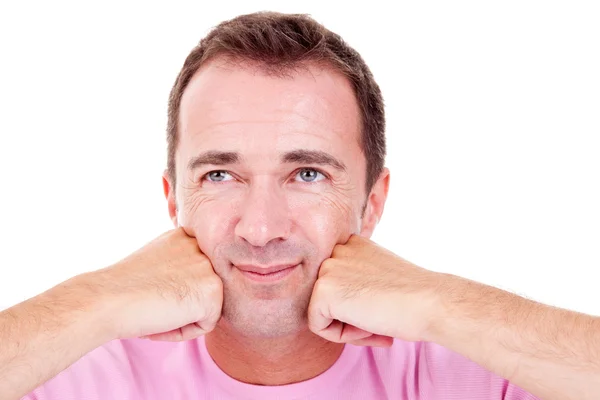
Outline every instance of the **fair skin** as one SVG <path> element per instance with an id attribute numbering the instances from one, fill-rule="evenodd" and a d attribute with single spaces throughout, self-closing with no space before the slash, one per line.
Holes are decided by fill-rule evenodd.
<path id="1" fill-rule="evenodd" d="M 181 139 L 177 154 L 177 182 L 164 178 L 164 189 L 175 228 L 110 267 L 78 276 L 0 314 L 0 377 L 0 398 L 18 398 L 62 371 L 83 355 L 106 342 L 117 338 L 147 337 L 153 340 L 188 340 L 205 334 L 209 353 L 226 373 L 245 382 L 273 385 L 307 380 L 332 366 L 344 344 L 389 346 L 394 339 L 435 342 L 463 355 L 542 399 L 591 399 L 600 398 L 600 319 L 594 317 L 549 307 L 479 283 L 422 269 L 368 240 L 382 214 L 389 183 L 389 173 L 385 169 L 368 195 L 364 191 L 366 162 L 358 144 L 358 109 L 348 83 L 337 73 L 316 66 L 300 69 L 290 78 L 269 77 L 252 68 L 233 68 L 230 63 L 208 63 L 194 78 L 184 96 L 180 118 Z M 263 268 L 293 266 L 280 274 L 267 276 L 249 272 L 268 272 Z"/>

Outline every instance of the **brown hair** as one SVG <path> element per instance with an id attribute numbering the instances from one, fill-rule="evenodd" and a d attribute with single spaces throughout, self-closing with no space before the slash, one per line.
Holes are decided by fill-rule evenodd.
<path id="1" fill-rule="evenodd" d="M 330 31 L 306 14 L 285 14 L 273 12 L 260 12 L 241 16 L 223 22 L 211 30 L 188 55 L 171 91 L 168 106 L 168 120 L 167 133 L 168 151 L 167 172 L 172 185 L 175 185 L 175 156 L 178 139 L 178 118 L 182 95 L 192 77 L 207 60 L 217 55 L 224 55 L 258 64 L 269 74 L 283 74 L 306 62 L 315 62 L 331 66 L 345 75 L 353 86 L 361 113 L 362 126 L 360 144 L 367 160 L 366 183 L 367 195 L 383 169 L 386 149 L 384 104 L 381 92 L 369 69 L 358 52 L 345 43 L 340 36 Z"/>

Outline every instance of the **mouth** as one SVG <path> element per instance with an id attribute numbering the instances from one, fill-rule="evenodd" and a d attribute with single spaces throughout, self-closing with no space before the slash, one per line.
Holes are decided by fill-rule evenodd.
<path id="1" fill-rule="evenodd" d="M 259 282 L 275 282 L 283 279 L 292 273 L 300 264 L 283 264 L 267 267 L 253 265 L 234 265 L 241 273 L 242 275 L 251 280 Z"/>

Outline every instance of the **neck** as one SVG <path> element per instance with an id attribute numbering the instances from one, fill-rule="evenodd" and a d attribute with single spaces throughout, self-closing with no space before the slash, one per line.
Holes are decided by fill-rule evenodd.
<path id="1" fill-rule="evenodd" d="M 329 369 L 341 355 L 344 345 L 327 341 L 314 334 L 307 329 L 296 334 L 288 336 L 275 338 L 258 338 L 244 336 L 218 324 L 216 328 L 204 338 L 209 354 L 221 370 L 231 377 L 239 381 L 252 384 L 270 386 L 290 384 L 307 380 L 317 376 Z"/>

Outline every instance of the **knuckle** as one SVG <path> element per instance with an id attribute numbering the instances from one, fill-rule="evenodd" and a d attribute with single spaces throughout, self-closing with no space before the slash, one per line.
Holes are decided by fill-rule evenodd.
<path id="1" fill-rule="evenodd" d="M 321 279 L 330 274 L 334 271 L 336 270 L 338 264 L 336 260 L 331 258 L 329 258 L 322 262 L 318 273 L 319 279 Z"/>
<path id="2" fill-rule="evenodd" d="M 220 316 L 223 296 L 223 285 L 221 280 L 218 276 L 215 275 L 209 276 L 204 279 L 200 287 L 199 304 L 202 310 L 202 322 L 215 325 Z"/>
<path id="3" fill-rule="evenodd" d="M 343 255 L 344 254 L 345 246 L 342 244 L 336 244 L 333 249 L 332 252 L 332 257 L 339 257 Z"/>
<path id="4" fill-rule="evenodd" d="M 203 327 L 204 329 L 207 333 L 213 331 L 216 326 L 219 319 L 216 315 L 215 313 L 208 318 L 204 320 Z"/>
<path id="5" fill-rule="evenodd" d="M 331 292 L 330 291 L 333 289 L 334 285 L 333 280 L 327 277 L 320 277 L 315 283 L 314 288 L 314 292 L 318 294 Z"/>
<path id="6" fill-rule="evenodd" d="M 310 331 L 322 337 L 325 337 L 322 335 L 326 334 L 326 327 L 323 326 L 323 322 L 321 322 L 321 319 L 315 319 L 313 320 L 309 320 L 308 327 Z"/>
<path id="7" fill-rule="evenodd" d="M 321 265 L 320 270 L 323 273 L 327 272 L 334 267 L 335 263 L 335 260 L 331 258 L 324 260 Z"/>
<path id="8" fill-rule="evenodd" d="M 222 280 L 215 274 L 213 274 L 205 278 L 203 285 L 206 291 L 211 295 L 218 295 L 222 292 L 223 288 L 223 285 Z"/>
<path id="9" fill-rule="evenodd" d="M 198 320 L 197 325 L 199 326 L 207 333 L 213 330 L 216 326 L 221 316 L 221 312 L 220 308 L 210 307 L 204 307 L 203 314 Z"/>

